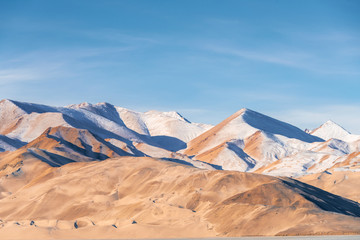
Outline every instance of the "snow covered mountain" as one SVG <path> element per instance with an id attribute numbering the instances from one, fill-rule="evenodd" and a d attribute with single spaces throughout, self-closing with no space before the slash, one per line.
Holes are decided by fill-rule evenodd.
<path id="1" fill-rule="evenodd" d="M 328 140 L 332 138 L 334 138 L 342 140 L 346 138 L 348 136 L 352 134 L 346 130 L 336 123 L 330 120 L 329 120 L 323 124 L 319 127 L 310 132 L 311 135 L 317 136 L 323 139 Z"/>
<path id="2" fill-rule="evenodd" d="M 0 103 L 0 152 L 9 151 L 13 152 L 1 154 L 2 159 L 16 156 L 23 158 L 36 156 L 49 164 L 56 166 L 73 161 L 90 161 L 121 156 L 148 156 L 176 161 L 194 166 L 210 169 L 214 168 L 228 170 L 246 171 L 281 176 L 301 176 L 331 170 L 344 170 L 359 171 L 358 165 L 360 148 L 360 136 L 352 134 L 330 120 L 318 128 L 308 133 L 294 126 L 254 111 L 244 108 L 235 113 L 214 127 L 210 125 L 191 122 L 176 112 L 162 112 L 158 111 L 138 112 L 106 103 L 100 103 L 96 104 L 84 103 L 62 107 L 54 107 L 38 104 L 27 103 L 3 99 Z"/>
<path id="3" fill-rule="evenodd" d="M 221 166 L 227 170 L 252 171 L 275 161 L 281 158 L 303 151 L 306 145 L 316 142 L 324 142 L 322 139 L 308 134 L 296 127 L 248 109 L 242 109 L 208 131 L 202 134 L 188 143 L 188 148 L 183 152 L 197 159 Z"/>
<path id="4" fill-rule="evenodd" d="M 336 123 L 330 120 L 323 124 L 319 127 L 310 132 L 311 135 L 316 136 L 317 136 L 326 140 L 335 139 L 337 139 L 347 143 L 350 145 L 351 151 L 359 151 L 360 135 L 356 135 L 352 134 Z"/>
<path id="5" fill-rule="evenodd" d="M 4 150 L 13 150 L 9 141 L 16 141 L 22 145 L 33 140 L 41 135 L 47 128 L 60 126 L 86 129 L 92 133 L 117 145 L 125 144 L 130 147 L 137 143 L 141 143 L 170 151 L 174 151 L 186 147 L 186 142 L 212 127 L 209 125 L 192 123 L 174 112 L 161 112 L 153 111 L 144 113 L 140 113 L 117 107 L 107 103 L 91 104 L 85 103 L 63 107 L 54 107 L 37 104 L 27 103 L 9 100 L 2 100 L 0 103 L 0 133 L 10 140 L 2 144 Z"/>
<path id="6" fill-rule="evenodd" d="M 85 110 L 104 117 L 141 135 L 153 137 L 151 139 L 161 147 L 171 151 L 175 151 L 180 149 L 185 148 L 187 142 L 204 132 L 212 127 L 211 125 L 195 123 L 192 123 L 176 112 L 170 112 L 150 111 L 143 113 L 130 110 L 125 108 L 117 107 L 107 103 L 92 104 L 86 103 L 68 106 L 69 108 L 79 110 Z"/>

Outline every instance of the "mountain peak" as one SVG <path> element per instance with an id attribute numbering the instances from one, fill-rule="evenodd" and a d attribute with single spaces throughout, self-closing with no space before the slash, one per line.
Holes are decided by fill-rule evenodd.
<path id="1" fill-rule="evenodd" d="M 35 112 L 38 113 L 53 112 L 57 112 L 58 111 L 56 107 L 52 107 L 45 105 L 41 104 L 24 102 L 7 99 L 4 99 L 0 101 L 0 103 L 6 106 L 10 106 L 15 107 L 27 113 L 28 114 Z"/>
<path id="2" fill-rule="evenodd" d="M 2 99 L 0 102 L 0 104 L 11 103 L 12 103 L 12 100 L 8 99 Z"/>
<path id="3" fill-rule="evenodd" d="M 320 137 L 326 140 L 328 140 L 332 138 L 340 139 L 341 140 L 345 137 L 351 134 L 351 133 L 338 124 L 331 120 L 328 120 L 319 127 L 313 130 L 310 134 L 316 136 Z"/>
<path id="4" fill-rule="evenodd" d="M 311 136 L 300 129 L 290 124 L 273 118 L 263 114 L 247 108 L 242 108 L 216 126 L 215 126 L 213 130 L 221 129 L 227 126 L 231 126 L 231 130 L 228 130 L 233 133 L 237 132 L 241 133 L 240 135 L 245 138 L 251 135 L 258 130 L 270 134 L 280 135 L 284 136 L 288 138 L 294 138 L 308 143 L 315 142 L 321 142 L 324 140 L 315 136 Z"/>
<path id="5" fill-rule="evenodd" d="M 94 104 L 97 106 L 112 107 L 113 109 L 114 105 L 113 104 L 106 102 L 102 102 Z"/>
<path id="6" fill-rule="evenodd" d="M 241 108 L 241 109 L 237 111 L 231 116 L 229 117 L 237 117 L 242 115 L 246 112 L 248 111 L 252 111 L 252 110 L 245 108 Z"/>
<path id="7" fill-rule="evenodd" d="M 171 117 L 181 120 L 185 121 L 186 122 L 190 123 L 190 121 L 189 121 L 185 118 L 178 112 L 174 111 L 169 111 L 171 112 L 164 112 L 165 115 Z"/>
<path id="8" fill-rule="evenodd" d="M 85 108 L 91 106 L 92 104 L 87 102 L 83 102 L 78 104 L 72 104 L 64 107 L 67 108 Z"/>
<path id="9" fill-rule="evenodd" d="M 15 101 L 8 99 L 4 99 L 0 101 L 0 119 L 5 118 L 6 118 L 8 122 L 12 118 L 16 119 L 15 118 L 19 117 L 19 116 L 27 113 L 27 111 L 19 106 L 16 101 Z M 12 115 L 12 117 L 9 116 Z M 2 124 L 4 124 L 3 122 Z"/>
<path id="10" fill-rule="evenodd" d="M 327 120 L 326 122 L 321 125 L 323 126 L 327 126 L 325 125 L 330 126 L 336 126 L 342 128 L 344 127 L 342 127 L 338 124 L 335 122 L 331 120 Z"/>

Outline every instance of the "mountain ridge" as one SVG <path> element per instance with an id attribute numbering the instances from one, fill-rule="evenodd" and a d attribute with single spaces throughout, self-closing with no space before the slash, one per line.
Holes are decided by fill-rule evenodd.
<path id="1" fill-rule="evenodd" d="M 5 99 L 0 101 L 0 118 L 3 129 L 0 133 L 4 136 L 1 140 L 0 144 L 3 151 L 12 150 L 25 145 L 40 136 L 49 128 L 63 127 L 87 130 L 116 152 L 124 151 L 135 156 L 150 156 L 171 159 L 175 156 L 181 161 L 191 164 L 195 163 L 206 167 L 211 166 L 222 169 L 265 173 L 270 175 L 285 176 L 298 176 L 316 173 L 338 166 L 343 161 L 348 162 L 344 169 L 350 169 L 352 164 L 356 164 L 357 156 L 349 162 L 348 158 L 349 154 L 360 151 L 360 140 L 333 122 L 328 121 L 315 130 L 310 134 L 290 124 L 246 108 L 242 108 L 215 126 L 191 122 L 175 111 L 163 112 L 152 110 L 145 112 L 139 112 L 116 106 L 106 102 L 94 104 L 88 103 L 73 104 L 65 107 L 53 107 L 40 104 L 27 103 Z M 315 135 L 317 131 L 329 128 L 330 135 L 340 129 L 348 134 L 345 140 L 334 138 L 325 140 Z"/>

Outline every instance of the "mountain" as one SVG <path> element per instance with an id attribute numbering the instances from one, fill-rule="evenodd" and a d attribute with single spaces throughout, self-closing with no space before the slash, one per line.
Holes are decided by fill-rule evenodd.
<path id="1" fill-rule="evenodd" d="M 315 142 L 323 142 L 324 140 L 315 136 L 309 135 L 300 129 L 289 124 L 272 118 L 248 109 L 242 109 L 214 127 L 189 142 L 187 148 L 184 153 L 197 159 L 219 165 L 224 167 L 224 169 L 231 170 L 250 171 L 271 163 L 279 159 L 301 151 L 304 145 L 308 145 Z"/>
<path id="2" fill-rule="evenodd" d="M 25 145 L 25 143 L 15 139 L 12 139 L 6 136 L 2 135 L 0 135 L 0 152 L 9 151 L 13 151 Z"/>
<path id="3" fill-rule="evenodd" d="M 186 142 L 187 142 L 212 127 L 211 125 L 195 123 L 189 121 L 176 112 L 162 112 L 153 110 L 144 113 L 138 112 L 123 108 L 114 106 L 108 103 L 91 104 L 86 103 L 68 106 L 72 109 L 77 109 L 86 110 L 104 117 L 119 124 L 120 125 L 125 126 L 135 132 L 142 135 L 151 136 L 153 140 L 159 145 L 171 151 L 175 151 L 186 147 Z"/>
<path id="4" fill-rule="evenodd" d="M 337 139 L 347 143 L 351 149 L 351 151 L 360 151 L 360 135 L 356 135 L 352 134 L 339 125 L 329 120 L 323 124 L 319 127 L 310 132 L 311 135 L 317 136 L 322 138 L 326 140 L 335 139 Z"/>
<path id="5" fill-rule="evenodd" d="M 304 182 L 312 185 L 334 194 L 342 196 L 355 201 L 360 202 L 360 190 L 359 186 L 360 176 L 359 171 L 338 171 L 328 170 L 323 172 L 304 176 L 298 179 Z M 356 155 L 360 156 L 360 151 Z"/>
<path id="6" fill-rule="evenodd" d="M 83 137 L 91 135 L 97 141 L 92 141 L 88 148 L 95 148 L 99 145 L 111 149 L 112 155 L 105 154 L 107 158 L 117 156 L 149 156 L 176 161 L 183 161 L 188 164 L 199 167 L 262 173 L 277 176 L 290 176 L 294 177 L 322 172 L 346 160 L 351 153 L 360 151 L 360 138 L 356 135 L 351 134 L 335 123 L 329 121 L 309 134 L 294 126 L 248 109 L 242 109 L 215 126 L 191 122 L 176 112 L 168 112 L 150 111 L 142 113 L 105 103 L 92 104 L 88 103 L 77 104 L 64 107 L 53 107 L 39 104 L 27 103 L 10 100 L 1 100 L 0 105 L 0 137 L 0 151 L 14 151 L 23 146 L 27 149 L 33 149 L 32 145 L 24 146 L 38 138 L 49 129 L 63 131 L 68 128 L 80 130 L 87 130 L 87 134 L 81 133 Z M 46 148 L 40 150 L 63 156 L 64 152 L 74 154 L 75 161 L 88 161 L 89 157 L 95 159 L 84 152 L 73 149 L 68 144 L 59 151 Z M 61 141 L 73 143 L 74 139 L 68 140 Z M 340 168 L 346 170 L 349 166 Z M 88 160 L 79 160 L 83 158 Z"/>
<path id="7" fill-rule="evenodd" d="M 14 175 L 3 178 L 1 182 L 0 217 L 1 221 L 0 236 L 4 238 L 19 239 L 35 238 L 39 239 L 48 238 L 110 238 L 115 236 L 125 238 L 152 238 L 227 237 L 248 235 L 286 235 L 349 234 L 360 233 L 360 204 L 326 192 L 298 181 L 287 178 L 278 178 L 257 174 L 215 170 L 203 170 L 183 165 L 150 158 L 122 157 L 113 158 L 99 162 L 77 162 L 54 168 L 44 163 L 26 162 L 28 166 Z M 22 187 L 18 187 L 20 182 L 24 183 Z"/>
<path id="8" fill-rule="evenodd" d="M 320 137 L 321 138 L 327 140 L 334 138 L 342 140 L 349 136 L 351 133 L 346 130 L 342 127 L 334 122 L 330 120 L 326 122 L 319 127 L 310 132 L 311 135 Z"/>
<path id="9" fill-rule="evenodd" d="M 330 121 L 309 134 L 292 125 L 248 109 L 242 109 L 215 126 L 191 122 L 176 112 L 161 112 L 157 111 L 137 112 L 107 103 L 90 104 L 84 103 L 62 107 L 55 107 L 3 99 L 0 103 L 0 229 L 0 238 L 13 239 L 36 238 L 40 239 L 59 238 L 137 238 L 201 237 L 259 235 L 360 234 L 360 213 L 358 179 L 360 171 L 360 139 Z"/>
<path id="10" fill-rule="evenodd" d="M 0 104 L 0 115 L 2 130 L 0 137 L 0 146 L 2 151 L 16 151 L 3 154 L 1 164 L 8 164 L 9 159 L 24 159 L 36 156 L 51 165 L 60 166 L 71 162 L 101 160 L 111 157 L 124 156 L 150 156 L 164 158 L 173 161 L 181 161 L 186 164 L 204 168 L 213 168 L 208 164 L 192 160 L 185 156 L 174 152 L 177 148 L 184 148 L 187 144 L 180 139 L 190 139 L 211 127 L 211 125 L 192 123 L 174 112 L 164 112 L 152 111 L 144 113 L 135 112 L 106 103 L 93 104 L 85 103 L 63 107 L 53 107 L 39 104 L 27 103 L 10 100 L 2 100 Z M 134 124 L 144 126 L 143 131 L 133 128 Z M 8 166 L 16 165 L 18 161 Z M 170 134 L 170 136 L 162 134 Z"/>
<path id="11" fill-rule="evenodd" d="M 210 125 L 192 123 L 181 117 L 178 113 L 153 111 L 145 113 L 139 113 L 122 108 L 116 107 L 108 103 L 92 104 L 85 103 L 66 107 L 53 107 L 37 104 L 27 103 L 10 100 L 2 100 L 0 103 L 0 134 L 24 143 L 32 141 L 43 133 L 47 128 L 60 126 L 86 129 L 91 132 L 104 139 L 124 142 L 130 147 L 135 143 L 142 143 L 171 151 L 175 151 L 186 146 L 185 142 L 200 134 L 211 127 Z M 134 127 L 136 126 L 143 126 L 142 128 Z"/>

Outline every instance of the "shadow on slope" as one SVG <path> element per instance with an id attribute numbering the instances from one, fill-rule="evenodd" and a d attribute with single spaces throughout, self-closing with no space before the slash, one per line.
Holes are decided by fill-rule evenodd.
<path id="1" fill-rule="evenodd" d="M 85 129 L 92 133 L 94 136 L 94 132 L 96 132 L 98 136 L 98 139 L 109 138 L 111 138 L 119 140 L 127 144 L 128 146 L 134 154 L 136 156 L 145 156 L 145 154 L 140 151 L 135 147 L 130 139 L 127 139 L 105 129 L 99 127 L 93 123 L 87 120 L 88 121 L 80 123 L 75 120 L 75 119 L 68 115 L 64 114 L 64 120 L 69 124 L 75 128 L 80 129 Z M 134 134 L 134 136 L 140 135 L 135 132 L 129 129 L 128 129 L 130 133 Z M 101 137 L 98 135 L 102 135 Z"/>
<path id="2" fill-rule="evenodd" d="M 240 159 L 244 161 L 247 166 L 247 169 L 244 171 L 248 171 L 251 169 L 255 167 L 256 161 L 246 153 L 236 144 L 232 142 L 228 142 L 227 144 L 228 148 L 236 154 Z"/>
<path id="3" fill-rule="evenodd" d="M 3 135 L 0 135 L 0 141 L 6 142 L 8 144 L 16 148 L 19 148 L 27 144 L 26 142 L 23 142 L 17 139 L 13 139 Z"/>
<path id="4" fill-rule="evenodd" d="M 92 151 L 92 147 L 89 145 L 80 140 L 84 148 L 82 148 L 72 143 L 61 138 L 56 137 L 52 135 L 47 135 L 48 138 L 53 139 L 61 144 L 62 144 L 79 153 L 85 156 L 101 160 L 104 160 L 110 157 L 102 153 Z"/>
<path id="5" fill-rule="evenodd" d="M 92 122 L 87 120 L 80 123 L 73 118 L 74 116 L 69 116 L 64 113 L 64 120 L 69 124 L 75 128 L 82 129 L 87 129 L 88 131 L 95 132 L 103 138 L 113 138 L 121 141 L 127 144 L 132 151 L 136 156 L 144 156 L 146 155 L 134 147 L 133 142 L 130 140 L 133 138 L 141 139 L 145 143 L 149 145 L 162 148 L 171 151 L 177 151 L 186 147 L 186 143 L 174 137 L 166 136 L 152 136 L 142 135 L 124 126 L 122 126 L 130 136 L 128 136 L 128 139 L 124 137 L 118 135 L 105 129 L 99 127 Z M 77 117 L 80 119 L 84 119 L 86 118 Z"/>
<path id="6" fill-rule="evenodd" d="M 161 158 L 161 160 L 172 162 L 188 166 L 195 167 L 194 165 L 189 162 L 183 160 L 172 158 Z"/>
<path id="7" fill-rule="evenodd" d="M 80 109 L 92 112 L 116 123 L 122 126 L 126 126 L 119 114 L 114 105 L 113 105 L 109 103 L 105 102 L 101 104 L 92 105 L 94 104 L 88 104 L 88 105 L 84 107 L 80 107 Z"/>
<path id="8" fill-rule="evenodd" d="M 310 135 L 298 128 L 292 125 L 278 120 L 270 117 L 248 109 L 247 108 L 244 114 L 243 113 L 243 118 L 246 123 L 255 128 L 271 134 L 277 134 L 282 135 L 289 138 L 294 138 L 308 143 L 317 142 L 324 142 L 324 140 L 318 137 Z"/>
<path id="9" fill-rule="evenodd" d="M 287 185 L 291 187 L 305 198 L 315 204 L 320 208 L 326 211 L 334 212 L 338 213 L 352 216 L 356 217 L 360 217 L 360 204 L 356 202 L 328 192 L 310 185 L 304 183 L 297 180 L 292 179 L 282 178 L 283 182 Z"/>
<path id="10" fill-rule="evenodd" d="M 157 144 L 166 150 L 176 152 L 187 147 L 187 144 L 181 140 L 177 138 L 163 135 L 164 136 L 151 136 L 150 138 Z"/>
<path id="11" fill-rule="evenodd" d="M 51 166 L 52 167 L 60 167 L 66 164 L 70 163 L 75 162 L 75 161 L 69 158 L 43 150 L 38 150 L 45 154 L 45 155 L 49 157 L 49 158 L 44 157 L 32 150 L 30 153 L 32 155 L 43 162 L 44 162 Z"/>
<path id="12" fill-rule="evenodd" d="M 28 114 L 35 112 L 36 113 L 56 112 L 59 112 L 57 108 L 44 105 L 40 104 L 31 103 L 21 102 L 12 100 L 8 100 L 17 106 Z"/>

